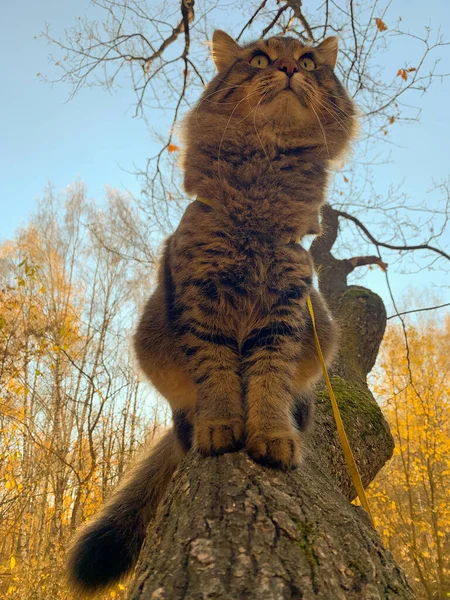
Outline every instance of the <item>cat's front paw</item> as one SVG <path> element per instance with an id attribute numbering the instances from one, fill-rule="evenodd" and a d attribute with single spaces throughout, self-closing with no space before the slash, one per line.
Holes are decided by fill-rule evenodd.
<path id="1" fill-rule="evenodd" d="M 264 465 L 280 468 L 284 470 L 290 470 L 297 467 L 300 463 L 302 454 L 301 438 L 299 433 L 293 429 L 282 432 L 276 432 L 265 434 L 258 433 L 248 436 L 246 444 L 247 452 L 252 459 L 257 462 Z"/>
<path id="2" fill-rule="evenodd" d="M 224 421 L 226 420 L 216 420 L 212 421 L 202 421 L 196 424 L 194 428 L 194 446 L 202 455 L 207 456 L 219 455 L 228 452 L 237 451 L 243 447 L 244 433 L 244 424 L 242 420 Z"/>

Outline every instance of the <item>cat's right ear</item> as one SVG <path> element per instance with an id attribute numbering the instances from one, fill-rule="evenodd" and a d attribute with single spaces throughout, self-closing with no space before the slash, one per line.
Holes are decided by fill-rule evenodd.
<path id="1" fill-rule="evenodd" d="M 219 71 L 228 66 L 238 55 L 241 49 L 238 43 L 230 36 L 225 32 L 221 30 L 216 30 L 212 37 L 212 55 L 217 70 Z"/>

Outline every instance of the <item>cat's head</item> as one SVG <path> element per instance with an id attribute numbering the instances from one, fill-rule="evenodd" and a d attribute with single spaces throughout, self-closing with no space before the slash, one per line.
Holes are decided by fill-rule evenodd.
<path id="1" fill-rule="evenodd" d="M 292 37 L 277 36 L 241 46 L 225 32 L 219 30 L 214 33 L 212 40 L 212 54 L 218 73 L 207 87 L 191 115 L 190 126 L 197 129 L 209 126 L 213 115 L 219 128 L 225 122 L 230 135 L 236 125 L 242 130 L 271 129 L 275 132 L 288 131 L 327 147 L 327 154 L 330 159 L 336 159 L 345 151 L 356 130 L 355 106 L 334 72 L 338 53 L 337 37 L 329 37 L 315 47 L 307 45 Z"/>

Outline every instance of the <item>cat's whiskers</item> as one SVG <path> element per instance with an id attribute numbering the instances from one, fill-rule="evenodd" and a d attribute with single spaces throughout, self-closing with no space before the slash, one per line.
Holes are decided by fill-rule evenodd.
<path id="1" fill-rule="evenodd" d="M 337 118 L 340 118 L 343 124 L 342 118 L 350 119 L 351 117 L 344 110 L 339 107 L 334 105 L 328 104 L 326 102 L 323 98 L 319 97 L 315 97 L 314 100 L 316 104 L 325 109 L 329 112 L 329 114 Z"/>
<path id="2" fill-rule="evenodd" d="M 334 119 L 336 122 L 347 135 L 351 135 L 351 131 L 349 129 L 343 122 L 338 115 L 332 112 L 332 110 L 323 103 L 316 98 L 316 100 L 315 100 L 319 114 L 324 114 L 320 112 L 320 108 L 321 108 L 328 112 L 332 119 Z"/>
<path id="3" fill-rule="evenodd" d="M 353 116 L 349 114 L 343 109 L 335 105 L 329 105 L 328 107 L 322 102 L 322 107 L 326 109 L 334 119 L 339 120 L 339 116 L 342 124 L 342 128 L 345 132 L 345 133 L 351 137 L 355 137 L 355 132 L 353 128 L 348 128 L 344 129 L 345 126 L 342 120 L 343 118 L 347 119 L 351 122 L 354 122 Z M 359 121 L 357 130 L 362 132 L 367 133 L 367 130 L 361 122 Z"/>
<path id="4" fill-rule="evenodd" d="M 260 109 L 260 113 L 261 115 L 270 126 L 276 127 L 277 124 L 273 121 L 270 121 L 267 117 L 262 111 L 261 107 L 261 103 L 259 103 L 257 107 L 258 108 Z M 271 87 L 272 88 L 266 91 L 265 98 L 270 92 L 274 91 L 275 87 L 273 84 Z"/>
<path id="5" fill-rule="evenodd" d="M 219 145 L 217 161 L 218 161 L 218 173 L 220 177 L 220 157 L 221 149 L 225 136 L 225 134 L 233 116 L 235 112 L 241 103 L 248 99 L 251 95 L 256 95 L 254 94 L 260 93 L 260 91 L 259 86 L 255 91 L 250 94 L 248 94 L 237 103 L 230 115 L 223 131 Z"/>
<path id="6" fill-rule="evenodd" d="M 311 109 L 315 115 L 322 133 L 323 138 L 327 153 L 329 158 L 331 158 L 330 155 L 326 134 L 322 123 L 311 101 L 310 101 L 309 105 Z"/>
<path id="7" fill-rule="evenodd" d="M 195 109 L 195 113 L 197 125 L 199 125 L 198 118 L 198 112 L 203 103 L 209 99 L 212 96 L 221 92 L 223 92 L 227 91 L 231 89 L 235 89 L 239 87 L 248 88 L 248 86 L 246 85 L 234 85 L 226 88 L 222 88 L 213 92 L 201 100 L 198 105 Z M 236 101 L 228 102 L 220 102 L 219 100 L 218 104 L 223 105 L 231 105 L 236 104 Z"/>
<path id="8" fill-rule="evenodd" d="M 345 124 L 343 119 L 349 120 L 353 119 L 352 115 L 348 114 L 345 110 L 340 107 L 336 105 L 327 104 L 322 97 L 315 97 L 315 101 L 319 106 L 323 108 L 336 120 L 341 124 L 343 130 L 348 134 L 352 135 L 352 129 L 348 128 Z"/>
<path id="9" fill-rule="evenodd" d="M 261 98 L 257 104 L 254 111 L 254 116 L 253 120 L 255 132 L 257 136 L 263 151 L 266 156 L 267 160 L 269 164 L 269 170 L 273 170 L 269 155 L 267 153 L 266 149 L 265 149 L 259 134 L 257 130 L 256 123 L 256 118 L 257 110 L 260 106 L 263 99 L 267 96 L 268 92 L 266 92 Z"/>
<path id="10" fill-rule="evenodd" d="M 249 113 L 242 119 L 236 123 L 236 126 L 248 118 L 258 107 L 259 109 L 262 102 L 272 90 L 273 86 L 264 82 L 260 83 L 257 92 L 262 92 L 260 101 L 252 108 L 249 102 L 249 105 L 251 109 Z M 247 99 L 253 95 L 251 94 L 247 95 Z M 270 124 L 275 125 L 275 122 Z M 270 89 L 264 89 L 268 87 Z"/>

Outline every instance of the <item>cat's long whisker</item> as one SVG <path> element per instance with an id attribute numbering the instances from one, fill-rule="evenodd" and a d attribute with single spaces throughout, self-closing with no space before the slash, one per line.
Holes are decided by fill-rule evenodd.
<path id="1" fill-rule="evenodd" d="M 330 157 L 329 149 L 328 145 L 325 131 L 321 120 L 319 115 L 324 114 L 319 110 L 319 106 L 320 106 L 326 109 L 326 107 L 319 98 L 314 89 L 310 90 L 306 89 L 305 92 L 309 107 L 315 115 L 317 121 L 321 129 L 328 155 Z M 345 128 L 343 124 L 339 121 L 338 117 L 330 112 L 331 117 L 335 120 L 337 124 L 341 126 L 341 127 L 348 136 L 350 134 Z M 316 110 L 314 105 L 316 105 L 317 111 Z"/>
<path id="2" fill-rule="evenodd" d="M 314 100 L 315 104 L 324 109 L 329 113 L 331 117 L 335 119 L 342 127 L 346 133 L 350 133 L 350 130 L 346 126 L 342 118 L 335 109 L 338 109 L 338 107 L 327 106 L 325 102 L 321 99 L 315 96 Z M 341 111 L 343 115 L 348 118 L 348 115 L 343 111 Z"/>
<path id="3" fill-rule="evenodd" d="M 342 117 L 344 117 L 352 122 L 353 122 L 353 116 L 349 114 L 345 111 L 339 107 L 335 106 L 336 105 L 326 107 L 322 100 L 321 106 L 327 110 L 333 118 L 340 119 L 342 122 Z M 367 133 L 367 130 L 363 124 L 364 123 L 358 122 L 358 130 Z M 348 128 L 343 131 L 353 138 L 354 132 L 352 128 Z M 344 128 L 343 122 L 341 127 Z M 337 113 L 340 113 L 339 117 Z"/>
<path id="4" fill-rule="evenodd" d="M 317 109 L 319 113 L 319 114 L 323 114 L 319 109 L 321 108 L 328 112 L 332 119 L 336 120 L 335 121 L 347 135 L 351 135 L 351 132 L 348 127 L 346 127 L 340 118 L 335 114 L 333 114 L 332 110 L 328 108 L 325 104 L 323 104 L 317 99 L 316 98 Z"/>
<path id="5" fill-rule="evenodd" d="M 261 103 L 259 103 L 258 106 L 259 109 L 260 107 L 260 113 L 267 123 L 273 126 L 276 126 L 276 124 L 274 121 L 270 121 L 263 113 L 261 109 Z M 271 87 L 273 88 L 266 91 L 265 98 L 274 88 L 274 86 Z"/>
<path id="6" fill-rule="evenodd" d="M 327 140 L 325 131 L 318 115 L 312 104 L 313 103 L 310 103 L 310 107 L 313 112 L 315 115 L 323 135 L 324 142 L 327 152 L 329 158 L 331 158 L 330 155 Z"/>
<path id="7" fill-rule="evenodd" d="M 195 109 L 196 121 L 198 126 L 198 112 L 203 103 L 209 99 L 212 96 L 219 93 L 219 92 L 226 91 L 240 87 L 241 87 L 247 88 L 249 86 L 241 85 L 234 85 L 229 87 L 220 89 L 213 92 L 200 101 L 198 105 Z M 236 104 L 236 100 L 231 102 L 218 102 L 222 105 L 232 105 Z"/>
<path id="8" fill-rule="evenodd" d="M 332 106 L 330 102 L 330 108 L 338 113 L 343 114 L 341 115 L 347 118 L 351 118 L 351 114 L 350 116 L 344 109 L 334 104 Z M 322 102 L 324 102 L 323 97 L 321 97 L 317 99 L 321 101 Z"/>
<path id="9" fill-rule="evenodd" d="M 353 117 L 340 107 L 333 105 L 329 105 L 327 106 L 323 99 L 315 98 L 315 102 L 329 113 L 331 117 L 337 121 L 340 125 L 344 132 L 351 137 L 355 136 L 354 135 L 354 131 L 351 127 L 347 127 L 343 119 L 353 122 Z M 364 131 L 366 129 L 360 124 L 358 129 Z"/>
<path id="10" fill-rule="evenodd" d="M 266 149 L 265 149 L 259 134 L 257 130 L 256 123 L 256 118 L 257 110 L 260 106 L 261 103 L 268 93 L 267 91 L 261 98 L 255 108 L 253 121 L 254 125 L 255 132 L 257 136 L 263 151 L 266 156 L 269 166 L 269 170 L 273 170 L 269 155 L 267 153 Z"/>
<path id="11" fill-rule="evenodd" d="M 346 125 L 343 120 L 340 116 L 333 112 L 333 107 L 328 107 L 323 103 L 316 102 L 319 106 L 330 114 L 331 118 L 335 120 L 338 124 L 345 134 L 351 138 L 354 137 L 355 133 L 354 128 Z M 360 125 L 358 129 L 365 132 L 365 128 Z M 351 123 L 353 118 L 348 117 Z"/>
<path id="12" fill-rule="evenodd" d="M 262 97 L 260 101 L 255 107 L 251 108 L 250 112 L 245 115 L 244 118 L 237 122 L 236 125 L 238 125 L 247 119 L 255 110 L 262 100 L 262 99 L 268 94 L 263 92 Z M 247 95 L 246 99 L 247 99 L 251 97 L 257 93 L 260 93 L 262 89 L 265 86 L 259 86 L 257 90 L 256 91 L 252 93 Z"/>
<path id="13" fill-rule="evenodd" d="M 247 100 L 250 95 L 251 94 L 247 94 L 245 97 L 238 102 L 231 113 L 229 118 L 226 124 L 220 140 L 218 151 L 218 159 L 217 157 L 219 174 L 220 176 L 220 157 L 221 149 L 225 136 L 226 131 L 230 123 L 235 111 L 236 111 L 240 104 L 246 100 Z M 259 87 L 258 89 L 254 91 L 251 95 L 253 95 L 260 92 Z"/>
<path id="14" fill-rule="evenodd" d="M 325 103 L 322 94 L 317 92 L 316 88 L 311 85 L 307 85 L 304 90 L 309 101 L 311 103 L 325 107 Z M 340 112 L 345 118 L 350 119 L 353 117 L 347 113 L 341 108 L 335 105 L 329 107 L 330 109 L 335 111 L 336 115 Z"/>
<path id="15" fill-rule="evenodd" d="M 229 90 L 232 89 L 236 89 L 242 87 L 246 88 L 249 86 L 247 85 L 241 85 L 235 84 L 237 85 L 232 85 L 228 87 L 222 88 L 213 92 L 201 100 L 198 107 L 197 108 L 201 106 L 201 104 L 207 100 L 212 96 L 221 93 L 219 92 L 224 92 Z M 220 103 L 223 104 L 230 104 L 228 103 Z"/>

